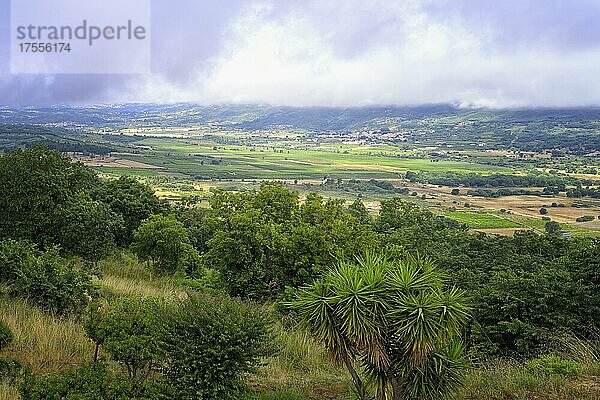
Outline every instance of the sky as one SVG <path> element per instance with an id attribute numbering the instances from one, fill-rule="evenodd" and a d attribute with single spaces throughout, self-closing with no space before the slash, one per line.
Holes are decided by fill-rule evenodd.
<path id="1" fill-rule="evenodd" d="M 600 0 L 199 0 L 152 0 L 152 72 L 147 74 L 63 74 L 49 75 L 11 74 L 8 45 L 10 40 L 10 0 L 0 0 L 0 104 L 25 105 L 123 103 L 128 102 L 227 104 L 233 103 L 302 106 L 412 105 L 450 102 L 458 106 L 503 108 L 600 106 Z"/>

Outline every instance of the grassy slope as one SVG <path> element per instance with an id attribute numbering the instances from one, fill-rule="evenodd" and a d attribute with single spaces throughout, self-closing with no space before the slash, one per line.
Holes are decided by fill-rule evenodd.
<path id="1" fill-rule="evenodd" d="M 344 370 L 331 364 L 321 348 L 303 332 L 285 328 L 280 322 L 274 329 L 280 351 L 276 356 L 266 359 L 255 375 L 247 377 L 251 390 L 242 400 L 354 400 L 349 378 Z M 59 319 L 43 313 L 22 301 L 2 299 L 0 303 L 0 317 L 10 325 L 15 334 L 15 341 L 0 356 L 14 357 L 38 373 L 53 372 L 88 362 L 93 355 L 93 346 L 76 320 L 67 318 Z M 499 362 L 485 365 L 468 373 L 464 389 L 456 396 L 455 400 L 518 400 L 533 399 L 548 400 L 552 399 L 587 400 L 600 398 L 600 366 L 596 363 L 587 363 L 583 374 L 574 380 L 536 376 L 526 373 L 522 365 L 515 362 Z M 170 298 L 185 296 L 184 290 L 171 279 L 155 277 L 131 256 L 119 256 L 99 263 L 105 275 L 99 282 L 108 296 L 157 296 Z M 16 388 L 6 384 L 0 384 L 0 400 L 17 400 Z"/>

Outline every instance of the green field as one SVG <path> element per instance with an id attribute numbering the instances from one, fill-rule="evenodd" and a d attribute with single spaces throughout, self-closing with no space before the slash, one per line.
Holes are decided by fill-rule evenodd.
<path id="1" fill-rule="evenodd" d="M 199 140 L 170 138 L 166 139 L 150 138 L 143 140 L 139 143 L 153 148 L 138 154 L 128 154 L 120 156 L 126 159 L 149 164 L 163 168 L 163 173 L 180 173 L 200 179 L 321 179 L 325 177 L 367 179 L 374 178 L 395 178 L 409 170 L 417 171 L 440 172 L 444 171 L 489 173 L 496 172 L 511 172 L 506 168 L 472 163 L 464 161 L 444 160 L 439 161 L 425 158 L 408 158 L 406 150 L 387 145 L 382 148 L 373 148 L 361 149 L 356 146 L 340 145 L 341 149 L 334 146 L 300 145 L 295 142 L 279 142 L 275 144 L 254 146 L 226 145 Z"/>
<path id="2" fill-rule="evenodd" d="M 509 219 L 486 213 L 463 211 L 456 211 L 454 212 L 450 212 L 445 214 L 446 217 L 467 225 L 470 229 L 482 229 L 505 228 L 518 228 L 523 226 Z"/>

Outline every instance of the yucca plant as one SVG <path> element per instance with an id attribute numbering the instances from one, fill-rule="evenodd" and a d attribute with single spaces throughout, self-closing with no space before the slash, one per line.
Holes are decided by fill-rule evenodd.
<path id="1" fill-rule="evenodd" d="M 431 262 L 421 258 L 410 256 L 399 262 L 390 261 L 381 255 L 369 254 L 353 263 L 342 262 L 313 284 L 301 289 L 291 305 L 297 310 L 310 333 L 323 344 L 334 360 L 346 365 L 360 398 L 394 399 L 435 399 L 445 397 L 459 386 L 466 364 L 462 357 L 462 347 L 459 342 L 461 329 L 468 316 L 464 293 L 454 288 L 444 289 L 443 277 Z"/>

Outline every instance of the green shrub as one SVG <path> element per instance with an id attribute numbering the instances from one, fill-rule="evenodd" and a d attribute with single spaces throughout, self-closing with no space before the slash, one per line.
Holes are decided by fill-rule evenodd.
<path id="1" fill-rule="evenodd" d="M 593 216 L 585 215 L 587 216 L 583 216 L 576 218 L 576 222 L 587 222 L 592 221 L 596 218 Z"/>
<path id="2" fill-rule="evenodd" d="M 84 325 L 89 337 L 96 343 L 97 347 L 102 346 L 106 352 L 110 354 L 112 358 L 126 367 L 130 380 L 145 379 L 160 357 L 159 346 L 157 340 L 158 310 L 161 306 L 160 301 L 149 298 L 139 299 L 125 299 L 114 307 L 110 309 L 96 307 L 92 307 Z M 97 350 L 94 358 L 97 358 Z"/>
<path id="3" fill-rule="evenodd" d="M 547 376 L 557 375 L 567 377 L 576 377 L 582 370 L 581 364 L 573 361 L 566 360 L 556 356 L 541 356 L 526 363 L 526 370 L 531 373 Z"/>
<path id="4" fill-rule="evenodd" d="M 8 239 L 0 242 L 0 282 L 8 284 L 14 282 L 21 270 L 29 268 L 36 263 L 38 254 L 35 246 L 25 241 L 17 241 Z"/>
<path id="5" fill-rule="evenodd" d="M 6 381 L 10 382 L 14 382 L 18 376 L 22 368 L 21 364 L 16 360 L 10 359 L 0 358 L 0 382 Z"/>
<path id="6" fill-rule="evenodd" d="M 223 297 L 211 297 L 203 295 L 193 297 L 181 304 L 168 307 L 164 314 L 160 342 L 166 358 L 164 369 L 166 380 L 172 386 L 173 398 L 184 399 L 222 400 L 239 398 L 239 390 L 243 388 L 242 374 L 252 371 L 261 357 L 271 354 L 271 349 L 268 344 L 270 337 L 268 320 L 256 305 L 251 305 Z"/>
<path id="7" fill-rule="evenodd" d="M 14 297 L 25 298 L 35 305 L 45 310 L 61 315 L 81 312 L 86 306 L 90 296 L 96 294 L 96 288 L 92 283 L 90 275 L 74 268 L 75 267 L 59 256 L 58 249 L 54 248 L 43 252 L 38 251 L 35 245 L 25 242 L 6 240 L 0 244 L 0 267 L 2 283 L 7 284 L 9 294 Z"/>
<path id="8" fill-rule="evenodd" d="M 0 320 L 0 350 L 1 350 L 8 344 L 13 341 L 13 336 L 12 332 L 10 328 L 4 321 Z"/>
<path id="9" fill-rule="evenodd" d="M 108 399 L 115 400 L 144 399 L 157 398 L 151 395 L 151 389 L 146 385 L 128 380 L 111 373 L 103 363 L 85 366 L 62 374 L 47 375 L 41 377 L 27 376 L 21 384 L 19 390 L 22 400 L 46 400 L 50 399 L 73 400 L 87 400 Z"/>

